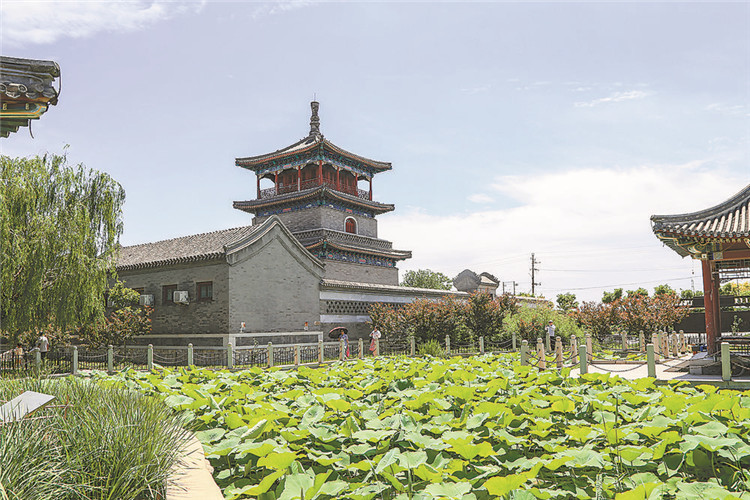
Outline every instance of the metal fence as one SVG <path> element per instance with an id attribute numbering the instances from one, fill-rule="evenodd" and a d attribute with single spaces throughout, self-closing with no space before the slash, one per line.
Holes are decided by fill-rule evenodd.
<path id="1" fill-rule="evenodd" d="M 46 355 L 37 349 L 21 354 L 12 350 L 0 354 L 0 375 L 18 373 L 42 368 L 49 373 L 76 373 L 81 370 L 105 370 L 110 372 L 129 368 L 150 370 L 156 366 L 174 367 L 179 366 L 192 366 L 218 369 L 300 365 L 373 356 L 413 356 L 421 352 L 414 337 L 382 339 L 374 343 L 360 339 L 347 343 L 339 341 L 299 344 L 272 344 L 234 347 L 230 344 L 222 347 L 168 346 L 128 346 L 94 349 L 73 346 L 52 349 Z M 654 344 L 656 353 L 664 357 L 689 350 L 689 345 L 704 339 L 699 336 L 679 333 L 642 336 L 628 336 L 616 335 L 600 340 L 600 348 L 611 347 L 622 352 L 633 352 L 645 354 L 646 342 Z M 514 336 L 510 338 L 495 338 L 488 340 L 482 337 L 470 342 L 452 342 L 447 336 L 442 344 L 443 352 L 452 355 L 472 355 L 488 353 L 516 352 L 524 346 L 531 351 L 535 347 L 526 341 L 518 342 Z M 733 355 L 750 355 L 750 337 L 721 337 L 728 343 Z M 568 364 L 575 359 L 575 343 L 565 348 L 565 355 L 558 355 L 557 349 L 547 350 L 546 357 L 553 356 Z M 578 339 L 578 345 L 589 345 L 588 337 Z"/>

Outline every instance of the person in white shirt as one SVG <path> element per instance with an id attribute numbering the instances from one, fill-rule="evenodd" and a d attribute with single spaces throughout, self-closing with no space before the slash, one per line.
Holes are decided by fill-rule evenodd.
<path id="1" fill-rule="evenodd" d="M 555 340 L 555 334 L 556 328 L 551 319 L 548 324 L 545 328 L 545 330 L 550 340 L 551 341 Z"/>
<path id="2" fill-rule="evenodd" d="M 37 340 L 36 345 L 39 349 L 42 360 L 46 359 L 49 349 L 49 342 L 46 336 L 42 332 Z"/>
<path id="3" fill-rule="evenodd" d="M 376 341 L 380 339 L 381 337 L 381 331 L 380 333 L 376 326 L 370 334 L 371 342 L 369 350 L 374 353 L 376 349 Z"/>

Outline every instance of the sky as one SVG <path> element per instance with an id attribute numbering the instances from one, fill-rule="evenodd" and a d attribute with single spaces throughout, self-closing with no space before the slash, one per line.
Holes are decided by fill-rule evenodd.
<path id="1" fill-rule="evenodd" d="M 750 183 L 750 3 L 524 2 L 232 2 L 128 1 L 45 2 L 1 0 L 0 51 L 5 56 L 55 60 L 62 69 L 60 102 L 28 128 L 0 141 L 1 154 L 16 156 L 66 152 L 70 162 L 108 173 L 125 188 L 123 245 L 130 245 L 251 224 L 251 215 L 232 208 L 232 201 L 255 198 L 256 175 L 234 165 L 234 158 L 268 153 L 292 144 L 309 133 L 310 100 L 320 101 L 321 130 L 330 141 L 354 153 L 394 165 L 373 179 L 374 200 L 395 204 L 397 210 L 379 217 L 379 235 L 414 256 L 398 265 L 400 270 L 432 269 L 453 277 L 464 269 L 495 274 L 509 291 L 531 292 L 531 255 L 536 258 L 535 292 L 553 300 L 559 293 L 572 292 L 581 300 L 599 300 L 604 291 L 670 284 L 674 289 L 702 288 L 699 262 L 683 259 L 659 242 L 650 228 L 650 215 L 694 212 L 722 202 Z"/>

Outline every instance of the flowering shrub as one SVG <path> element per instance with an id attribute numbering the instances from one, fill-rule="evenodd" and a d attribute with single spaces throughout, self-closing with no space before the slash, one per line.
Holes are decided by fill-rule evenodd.
<path id="1" fill-rule="evenodd" d="M 474 342 L 480 335 L 488 339 L 503 337 L 503 321 L 518 310 L 517 300 L 511 296 L 501 296 L 494 300 L 490 295 L 476 293 L 469 296 L 468 300 L 457 299 L 449 296 L 437 301 L 422 299 L 396 307 L 388 304 L 373 304 L 370 309 L 370 323 L 381 331 L 385 338 L 403 340 L 414 335 L 418 344 L 436 340 L 442 343 L 447 334 L 454 343 Z"/>

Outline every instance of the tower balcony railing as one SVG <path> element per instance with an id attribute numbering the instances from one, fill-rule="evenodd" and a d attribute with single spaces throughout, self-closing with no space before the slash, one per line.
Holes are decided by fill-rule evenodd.
<path id="1" fill-rule="evenodd" d="M 370 200 L 369 191 L 357 188 L 356 186 L 340 185 L 337 189 L 335 181 L 316 179 L 310 179 L 299 182 L 299 187 L 296 181 L 290 184 L 282 184 L 269 188 L 261 189 L 259 199 L 267 199 L 286 194 L 305 190 L 320 186 L 325 186 L 333 190 L 354 196 L 366 200 Z"/>

